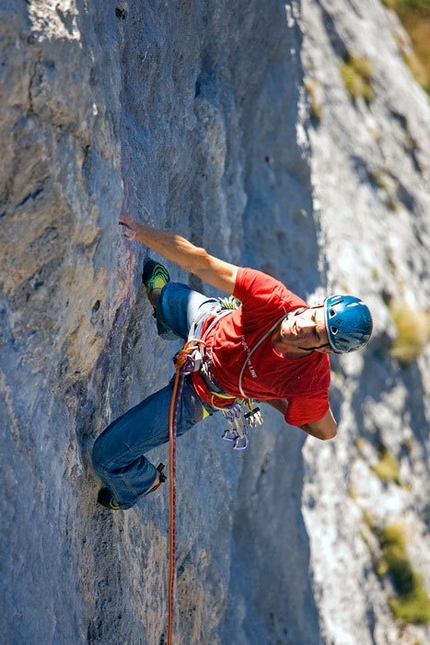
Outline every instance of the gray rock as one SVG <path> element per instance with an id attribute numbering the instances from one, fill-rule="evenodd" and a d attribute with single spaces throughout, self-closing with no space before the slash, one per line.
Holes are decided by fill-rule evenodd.
<path id="1" fill-rule="evenodd" d="M 429 102 L 403 63 L 400 47 L 411 46 L 396 17 L 376 0 L 290 2 L 239 0 L 233 8 L 222 2 L 145 2 L 89 3 L 76 0 L 0 0 L 0 155 L 0 236 L 3 266 L 0 282 L 1 505 L 2 601 L 0 636 L 3 643 L 162 643 L 167 631 L 168 487 L 125 513 L 110 514 L 95 504 L 99 485 L 88 461 L 93 441 L 108 423 L 167 381 L 178 344 L 160 340 L 139 278 L 147 250 L 118 236 L 117 219 L 122 205 L 143 221 L 181 233 L 225 260 L 266 270 L 311 302 L 339 289 L 357 293 L 370 303 L 375 318 L 375 336 L 362 354 L 333 359 L 332 405 L 339 422 L 339 438 L 324 445 L 287 426 L 274 410 L 265 409 L 266 424 L 254 432 L 249 450 L 237 454 L 222 440 L 223 419 L 210 418 L 178 441 L 175 642 L 189 644 L 409 643 L 430 640 L 429 627 L 399 627 L 388 609 L 389 581 L 377 576 L 378 541 L 368 524 L 402 523 L 408 537 L 408 554 L 430 591 L 429 525 L 429 349 L 404 370 L 387 352 L 396 332 L 387 301 L 402 301 L 421 310 L 430 310 L 429 255 Z M 346 53 L 370 59 L 373 72 L 373 100 L 350 100 L 338 68 Z M 383 483 L 374 471 L 382 443 L 399 461 L 400 483 Z M 172 265 L 171 275 L 211 294 L 212 289 Z M 161 447 L 152 456 L 168 462 L 168 447 Z M 311 101 L 317 102 L 320 116 L 311 115 Z"/>

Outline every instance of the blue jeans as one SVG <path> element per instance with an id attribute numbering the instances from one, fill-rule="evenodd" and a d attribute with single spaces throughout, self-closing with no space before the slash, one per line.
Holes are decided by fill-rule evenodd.
<path id="1" fill-rule="evenodd" d="M 133 506 L 141 495 L 145 494 L 155 482 L 157 474 L 156 468 L 144 455 L 153 448 L 169 441 L 168 418 L 173 386 L 173 379 L 166 387 L 148 397 L 109 425 L 96 440 L 93 449 L 92 458 L 94 470 L 100 479 L 109 489 L 122 508 L 127 509 Z M 162 290 L 158 299 L 156 309 L 157 327 L 159 335 L 167 339 L 181 338 L 187 340 L 189 331 L 196 317 L 203 320 L 219 302 L 192 290 L 187 285 L 179 283 L 168 283 Z M 182 435 L 204 418 L 215 411 L 199 399 L 191 383 L 190 377 L 186 377 L 179 408 L 177 427 L 177 436 Z"/>

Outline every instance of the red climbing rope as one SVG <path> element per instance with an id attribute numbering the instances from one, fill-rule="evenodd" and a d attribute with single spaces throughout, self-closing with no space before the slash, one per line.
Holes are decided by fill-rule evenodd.
<path id="1" fill-rule="evenodd" d="M 169 415 L 169 465 L 170 487 L 170 529 L 169 552 L 169 574 L 168 597 L 168 622 L 167 645 L 172 645 L 172 638 L 174 610 L 175 556 L 176 534 L 176 510 L 175 477 L 176 439 L 176 435 L 178 416 L 183 389 L 185 376 L 193 371 L 192 351 L 198 348 L 198 344 L 202 342 L 192 339 L 185 344 L 183 349 L 179 351 L 175 358 L 175 365 L 176 371 L 171 400 Z"/>

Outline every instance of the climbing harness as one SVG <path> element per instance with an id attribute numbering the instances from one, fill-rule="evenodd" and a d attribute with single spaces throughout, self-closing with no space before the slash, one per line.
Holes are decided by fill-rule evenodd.
<path id="1" fill-rule="evenodd" d="M 182 350 L 177 353 L 175 357 L 175 375 L 169 413 L 169 464 L 170 486 L 170 518 L 169 563 L 168 608 L 168 622 L 167 645 L 171 645 L 172 641 L 173 619 L 174 608 L 173 607 L 175 574 L 175 554 L 176 532 L 176 505 L 175 482 L 176 438 L 176 434 L 179 410 L 185 379 L 186 376 L 194 371 L 196 362 L 195 356 L 195 352 L 198 348 L 197 343 L 202 342 L 195 339 L 189 339 Z"/>
<path id="2" fill-rule="evenodd" d="M 233 296 L 218 298 L 218 304 L 213 308 L 214 316 L 200 340 L 197 352 L 198 360 L 195 366 L 195 371 L 199 370 L 211 396 L 210 404 L 212 408 L 221 411 L 227 422 L 227 428 L 222 435 L 223 439 L 233 442 L 233 450 L 243 450 L 247 448 L 249 441 L 249 430 L 254 427 L 263 423 L 263 417 L 259 408 L 255 407 L 256 401 L 245 396 L 241 383 L 244 369 L 249 359 L 249 355 L 245 361 L 239 379 L 239 388 L 243 398 L 239 398 L 226 394 L 213 377 L 210 370 L 211 358 L 205 353 L 206 339 L 211 331 L 222 318 L 230 314 L 240 305 L 240 301 Z M 207 316 L 207 312 L 201 316 L 197 316 L 192 325 L 190 333 L 199 336 L 199 331 L 204 320 Z M 256 349 L 274 329 L 275 324 L 260 341 L 252 351 Z M 225 405 L 217 405 L 215 400 L 222 400 Z"/>

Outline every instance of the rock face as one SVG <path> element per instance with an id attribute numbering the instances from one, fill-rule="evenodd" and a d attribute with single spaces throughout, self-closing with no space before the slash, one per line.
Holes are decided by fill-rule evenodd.
<path id="1" fill-rule="evenodd" d="M 265 408 L 266 425 L 254 432 L 249 450 L 235 453 L 221 438 L 224 422 L 215 416 L 177 441 L 177 572 L 174 641 L 185 644 L 392 644 L 430 641 L 429 627 L 397 623 L 388 606 L 393 582 L 377 568 L 382 554 L 376 531 L 393 522 L 405 530 L 408 557 L 430 593 L 429 492 L 430 355 L 428 349 L 405 368 L 388 353 L 396 332 L 389 303 L 402 302 L 417 310 L 430 310 L 429 254 L 430 242 L 430 110 L 427 96 L 415 83 L 401 57 L 410 44 L 396 17 L 377 0 L 326 0 L 283 3 L 272 0 L 205 1 L 88 3 L 84 0 L 0 0 L 0 129 L 1 169 L 0 239 L 3 263 L 0 298 L 1 332 L 0 378 L 2 454 L 2 608 L 0 636 L 2 643 L 152 644 L 165 642 L 169 515 L 167 486 L 128 512 L 111 514 L 95 504 L 98 486 L 87 457 L 94 439 L 110 421 L 162 385 L 172 374 L 171 358 L 180 345 L 159 340 L 139 275 L 147 250 L 118 236 L 117 219 L 122 205 L 142 220 L 179 233 L 231 262 L 256 267 L 274 275 L 311 302 L 337 290 L 359 294 L 372 306 L 375 335 L 363 353 L 333 359 L 332 407 L 340 425 L 337 440 L 323 444 L 285 425 L 278 413 Z M 370 61 L 372 97 L 350 97 L 339 66 L 353 57 Z M 382 453 L 391 455 L 399 469 L 398 478 L 382 478 L 374 472 Z M 212 294 L 212 289 L 170 265 L 171 276 Z M 167 446 L 153 456 L 168 461 Z"/>

